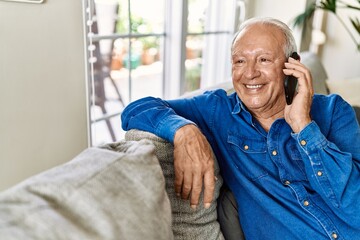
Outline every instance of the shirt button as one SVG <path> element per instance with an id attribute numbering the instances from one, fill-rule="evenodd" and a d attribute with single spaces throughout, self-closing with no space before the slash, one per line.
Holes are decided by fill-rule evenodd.
<path id="1" fill-rule="evenodd" d="M 290 185 L 290 181 L 286 180 L 284 183 L 284 185 Z"/>
<path id="2" fill-rule="evenodd" d="M 304 146 L 308 143 L 304 140 L 301 140 L 300 143 L 303 147 Z"/>
<path id="3" fill-rule="evenodd" d="M 249 146 L 248 145 L 244 145 L 244 150 L 248 150 L 249 148 Z"/>
<path id="4" fill-rule="evenodd" d="M 318 171 L 317 174 L 318 176 L 322 176 L 323 175 L 322 171 Z"/>
<path id="5" fill-rule="evenodd" d="M 273 150 L 272 153 L 273 156 L 276 156 L 277 155 L 277 151 L 275 150 Z"/>
<path id="6" fill-rule="evenodd" d="M 335 233 L 331 233 L 333 234 L 331 235 L 333 239 L 337 239 L 338 237 L 339 236 Z"/>
<path id="7" fill-rule="evenodd" d="M 304 207 L 305 206 L 309 206 L 310 203 L 306 200 L 303 202 Z"/>

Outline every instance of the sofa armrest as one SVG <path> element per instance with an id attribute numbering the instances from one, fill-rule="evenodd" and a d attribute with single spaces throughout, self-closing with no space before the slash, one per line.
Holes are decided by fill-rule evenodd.
<path id="1" fill-rule="evenodd" d="M 217 199 L 220 193 L 220 189 L 222 185 L 222 178 L 220 175 L 220 169 L 215 158 L 215 175 L 217 178 L 215 189 L 214 200 L 210 208 L 205 209 L 203 205 L 203 194 L 201 194 L 200 203 L 196 210 L 192 209 L 188 200 L 184 200 L 176 196 L 174 188 L 174 176 L 175 178 L 173 163 L 173 145 L 151 133 L 138 130 L 129 130 L 125 136 L 125 140 L 130 141 L 139 141 L 145 139 L 150 140 L 155 146 L 155 154 L 157 157 L 164 174 L 165 180 L 166 191 L 169 197 L 172 211 L 172 226 L 175 239 L 184 240 L 190 239 L 205 240 L 213 239 L 216 240 L 224 239 L 220 229 L 220 226 L 217 220 Z"/>

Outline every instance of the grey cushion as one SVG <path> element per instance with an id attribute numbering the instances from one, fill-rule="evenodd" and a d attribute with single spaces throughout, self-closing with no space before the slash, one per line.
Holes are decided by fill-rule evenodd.
<path id="1" fill-rule="evenodd" d="M 359 123 L 360 123 L 360 106 L 353 106 L 353 107 L 355 111 L 356 117 Z"/>
<path id="2" fill-rule="evenodd" d="M 13 240 L 20 240 L 32 239 L 41 240 L 64 239 L 68 240 L 91 239 L 105 240 L 110 239 L 162 239 L 167 240 L 172 238 L 170 202 L 165 191 L 165 184 L 161 169 L 154 153 L 154 147 L 148 140 L 137 142 L 129 142 L 123 141 L 117 144 L 117 152 L 104 149 L 94 148 L 87 149 L 71 161 L 33 177 L 0 194 L 0 239 Z"/>
<path id="3" fill-rule="evenodd" d="M 227 80 L 229 81 L 222 82 L 206 88 L 203 88 L 189 92 L 186 93 L 181 96 L 183 98 L 188 98 L 196 96 L 205 92 L 205 91 L 209 91 L 217 89 L 222 89 L 226 91 L 228 95 L 235 92 L 233 85 L 232 80 Z"/>
<path id="4" fill-rule="evenodd" d="M 166 189 L 171 203 L 172 215 L 172 227 L 174 235 L 174 239 L 183 240 L 213 240 L 224 239 L 224 238 L 220 230 L 220 226 L 217 220 L 216 200 L 219 196 L 220 189 L 223 182 L 219 172 L 219 168 L 215 158 L 215 175 L 217 179 L 215 187 L 215 198 L 213 203 L 210 208 L 206 209 L 203 206 L 203 196 L 201 196 L 200 204 L 196 210 L 190 209 L 190 204 L 188 200 L 183 200 L 176 196 L 174 189 L 174 178 L 173 155 L 173 145 L 163 139 L 158 137 L 154 134 L 137 130 L 131 130 L 126 133 L 125 138 L 127 140 L 134 140 L 149 139 L 155 146 L 155 153 L 159 161 L 165 177 Z"/>
<path id="5" fill-rule="evenodd" d="M 328 94 L 329 92 L 328 87 L 327 89 L 326 81 L 328 77 L 325 69 L 320 59 L 315 53 L 307 51 L 300 53 L 301 61 L 311 72 L 313 80 L 313 85 L 315 93 L 324 94 Z"/>

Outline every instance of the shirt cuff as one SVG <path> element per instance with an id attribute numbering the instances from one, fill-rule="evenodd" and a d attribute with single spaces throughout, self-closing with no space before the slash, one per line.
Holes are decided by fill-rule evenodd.
<path id="1" fill-rule="evenodd" d="M 302 149 L 308 154 L 317 151 L 318 148 L 322 148 L 326 146 L 327 145 L 327 141 L 325 137 L 322 133 L 319 127 L 316 123 L 316 122 L 313 121 L 307 125 L 303 130 L 298 133 L 292 133 L 292 137 L 296 140 L 301 148 Z"/>
<path id="2" fill-rule="evenodd" d="M 168 117 L 161 120 L 157 126 L 155 132 L 156 130 L 156 135 L 160 136 L 170 142 L 173 143 L 175 134 L 178 129 L 186 125 L 191 124 L 196 125 L 195 123 L 180 116 L 174 115 L 172 115 Z"/>

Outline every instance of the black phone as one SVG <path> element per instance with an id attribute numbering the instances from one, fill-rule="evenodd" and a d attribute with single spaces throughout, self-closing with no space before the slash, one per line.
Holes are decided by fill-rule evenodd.
<path id="1" fill-rule="evenodd" d="M 287 75 L 284 81 L 284 85 L 286 101 L 286 102 L 289 106 L 292 102 L 295 94 L 298 81 L 299 80 L 295 77 L 291 75 Z M 291 57 L 297 60 L 301 59 L 297 52 L 293 52 L 291 55 Z"/>

